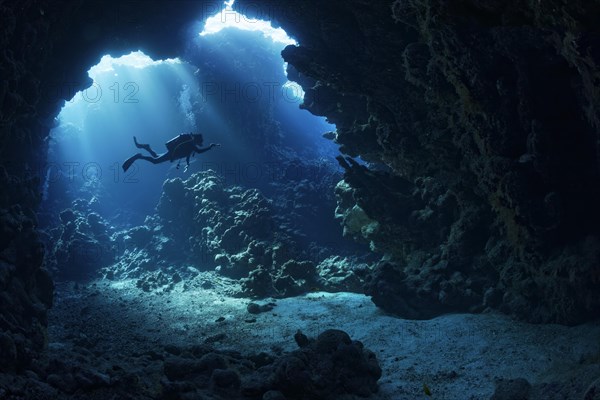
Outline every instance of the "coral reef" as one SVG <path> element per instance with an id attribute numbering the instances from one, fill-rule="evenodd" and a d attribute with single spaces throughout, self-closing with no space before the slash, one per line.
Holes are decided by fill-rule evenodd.
<path id="1" fill-rule="evenodd" d="M 335 255 L 327 258 L 320 262 L 316 267 L 318 276 L 317 281 L 317 288 L 333 292 L 338 291 L 347 291 L 361 293 L 364 285 L 366 276 L 370 268 L 368 263 L 358 261 L 353 257 L 343 257 Z"/>
<path id="2" fill-rule="evenodd" d="M 308 246 L 311 225 L 315 220 L 308 215 L 309 207 L 303 204 L 306 196 L 296 196 L 293 204 L 283 204 L 290 191 L 290 184 L 278 184 L 272 191 L 275 201 L 266 197 L 257 189 L 227 184 L 222 176 L 211 170 L 195 173 L 185 180 L 178 178 L 165 181 L 162 195 L 156 209 L 156 214 L 147 217 L 144 225 L 117 232 L 112 235 L 113 247 L 119 250 L 117 262 L 102 271 L 108 279 L 125 278 L 139 278 L 138 285 L 145 290 L 168 290 L 175 274 L 187 274 L 186 267 L 200 271 L 215 270 L 226 277 L 241 281 L 241 295 L 257 297 L 287 297 L 318 289 L 331 290 L 360 290 L 362 280 L 351 265 L 355 262 L 353 257 L 332 257 L 332 253 L 344 249 L 335 242 Z M 298 192 L 315 191 L 299 184 Z M 299 226 L 295 224 L 297 220 L 310 221 Z"/>

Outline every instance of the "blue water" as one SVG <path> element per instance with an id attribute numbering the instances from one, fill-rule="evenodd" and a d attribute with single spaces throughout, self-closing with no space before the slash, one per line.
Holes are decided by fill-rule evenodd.
<path id="1" fill-rule="evenodd" d="M 280 52 L 286 44 L 260 32 L 226 28 L 217 32 L 192 38 L 185 59 L 153 60 L 138 50 L 124 56 L 107 55 L 88 71 L 94 84 L 67 102 L 57 118 L 59 124 L 51 133 L 47 166 L 43 169 L 45 210 L 57 212 L 75 198 L 98 199 L 98 211 L 108 219 L 123 225 L 140 223 L 156 207 L 165 179 L 178 176 L 185 179 L 194 172 L 211 168 L 227 176 L 235 183 L 251 186 L 265 184 L 264 179 L 256 179 L 257 173 L 267 180 L 274 163 L 295 158 L 337 170 L 334 158 L 338 153 L 337 145 L 321 137 L 324 132 L 335 130 L 334 126 L 300 108 L 303 93 L 300 88 L 287 80 Z M 139 160 L 126 174 L 119 168 L 124 160 L 139 151 L 133 144 L 133 135 L 141 142 L 150 144 L 157 153 L 163 153 L 165 142 L 182 132 L 202 132 L 206 144 L 221 143 L 221 148 L 194 157 L 188 171 L 174 163 L 155 165 Z M 252 140 L 257 135 L 265 139 L 260 141 Z"/>

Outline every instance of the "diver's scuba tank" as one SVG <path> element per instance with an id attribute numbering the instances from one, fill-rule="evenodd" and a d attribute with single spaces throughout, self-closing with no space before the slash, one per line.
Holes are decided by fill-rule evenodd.
<path id="1" fill-rule="evenodd" d="M 164 144 L 169 152 L 174 152 L 178 147 L 187 143 L 193 142 L 193 139 L 192 134 L 181 134 L 176 137 L 173 138 Z"/>

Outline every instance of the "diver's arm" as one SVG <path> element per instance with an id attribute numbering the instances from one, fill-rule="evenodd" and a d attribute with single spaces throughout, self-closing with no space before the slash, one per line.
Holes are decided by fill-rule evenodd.
<path id="1" fill-rule="evenodd" d="M 213 147 L 217 147 L 221 145 L 219 144 L 212 143 L 207 147 L 205 148 L 201 148 L 197 146 L 195 146 L 195 150 L 194 151 L 199 154 L 207 151 L 213 148 Z"/>

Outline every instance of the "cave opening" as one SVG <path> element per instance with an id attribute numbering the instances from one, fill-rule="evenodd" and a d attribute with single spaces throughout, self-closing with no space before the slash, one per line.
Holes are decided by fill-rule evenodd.
<path id="1" fill-rule="evenodd" d="M 268 21 L 252 19 L 232 10 L 232 2 L 226 2 L 224 10 L 206 19 L 202 31 L 191 41 L 183 62 L 180 58 L 155 61 L 139 50 L 116 58 L 106 55 L 88 71 L 92 86 L 73 94 L 61 110 L 49 137 L 48 162 L 43 175 L 43 203 L 41 211 L 42 221 L 51 216 L 45 211 L 57 206 L 63 192 L 69 192 L 71 202 L 86 192 L 105 215 L 121 222 L 140 223 L 158 202 L 162 183 L 161 178 L 178 176 L 180 163 L 153 165 L 137 162 L 127 173 L 121 170 L 120 165 L 135 148 L 124 144 L 134 136 L 158 149 L 177 132 L 203 131 L 206 141 L 223 141 L 222 156 L 217 160 L 212 153 L 191 159 L 191 171 L 213 168 L 225 173 L 234 184 L 243 179 L 252 186 L 274 178 L 274 164 L 288 152 L 290 156 L 318 161 L 324 170 L 340 171 L 333 159 L 338 152 L 335 144 L 321 137 L 324 132 L 331 136 L 336 127 L 322 118 L 299 109 L 304 93 L 300 85 L 287 79 L 286 65 L 278 54 L 284 46 L 298 44 L 280 28 L 272 28 Z M 270 132 L 264 132 L 260 138 L 243 126 L 248 122 L 269 126 Z M 139 184 L 145 185 L 144 190 L 131 190 L 130 184 Z M 248 65 L 241 65 L 253 56 L 261 61 Z M 277 155 L 272 147 L 282 144 L 282 148 Z M 262 68 L 267 72 L 258 75 L 252 72 Z M 305 173 L 299 169 L 293 172 L 298 177 Z M 263 115 L 263 122 L 256 119 L 259 114 Z M 55 214 L 52 224 L 59 222 Z"/>
<path id="2" fill-rule="evenodd" d="M 39 213 L 42 224 L 50 233 L 47 244 L 52 249 L 49 266 L 60 278 L 82 278 L 98 271 L 98 259 L 106 266 L 128 253 L 127 244 L 115 243 L 114 236 L 120 230 L 138 228 L 154 215 L 164 193 L 164 179 L 185 180 L 195 174 L 212 172 L 225 186 L 260 190 L 275 207 L 304 210 L 271 223 L 285 228 L 282 234 L 296 237 L 296 252 L 316 254 L 322 241 L 333 257 L 335 247 L 352 252 L 353 245 L 342 238 L 338 222 L 334 221 L 334 186 L 342 174 L 334 156 L 338 155 L 337 145 L 323 137 L 323 133 L 335 131 L 335 125 L 300 108 L 304 95 L 301 86 L 287 79 L 286 65 L 279 54 L 285 45 L 298 45 L 280 28 L 272 28 L 269 22 L 249 18 L 232 10 L 230 3 L 222 11 L 207 19 L 201 32 L 192 38 L 182 58 L 154 60 L 139 50 L 116 58 L 106 55 L 87 72 L 93 83 L 65 103 L 50 134 L 48 149 L 48 165 L 44 174 L 42 206 Z M 137 162 L 127 171 L 122 171 L 122 161 L 139 150 L 132 145 L 134 135 L 140 143 L 148 143 L 160 153 L 164 144 L 179 132 L 202 132 L 205 144 L 218 141 L 221 148 L 191 158 L 189 169 L 185 160 L 158 164 Z M 194 245 L 201 247 L 200 268 L 214 267 L 215 250 L 206 242 Z M 305 191 L 302 199 L 283 199 L 286 184 Z M 77 249 L 68 247 L 71 240 L 61 237 L 67 230 L 70 235 L 81 233 L 84 239 L 76 243 Z M 71 222 L 85 230 L 88 234 L 65 228 Z M 320 197 L 309 199 L 311 192 L 320 192 Z"/>
<path id="3" fill-rule="evenodd" d="M 285 46 L 298 44 L 281 29 L 232 11 L 229 3 L 222 14 L 211 16 L 179 57 L 155 61 L 140 49 L 121 56 L 105 55 L 87 72 L 93 83 L 65 103 L 49 136 L 48 158 L 39 217 L 48 251 L 45 262 L 56 284 L 54 309 L 50 312 L 48 331 L 51 351 L 62 351 L 67 338 L 76 336 L 71 345 L 120 354 L 151 351 L 157 341 L 181 347 L 190 342 L 216 343 L 225 349 L 248 352 L 271 351 L 278 346 L 291 351 L 295 346 L 292 337 L 298 328 L 295 317 L 314 300 L 328 298 L 332 308 L 350 305 L 359 309 L 368 303 L 361 290 L 368 261 L 373 259 L 367 246 L 345 238 L 336 215 L 335 188 L 343 173 L 335 158 L 340 152 L 333 141 L 335 125 L 301 108 L 305 92 L 299 84 L 288 79 L 288 69 L 280 54 Z M 201 132 L 206 145 L 219 142 L 220 147 L 193 157 L 188 168 L 184 159 L 156 165 L 139 161 L 123 172 L 122 161 L 138 151 L 132 137 L 161 153 L 162 145 L 181 132 Z M 312 310 L 302 329 L 315 338 L 337 318 L 324 308 Z M 281 320 L 277 327 L 257 316 L 275 309 Z"/>

